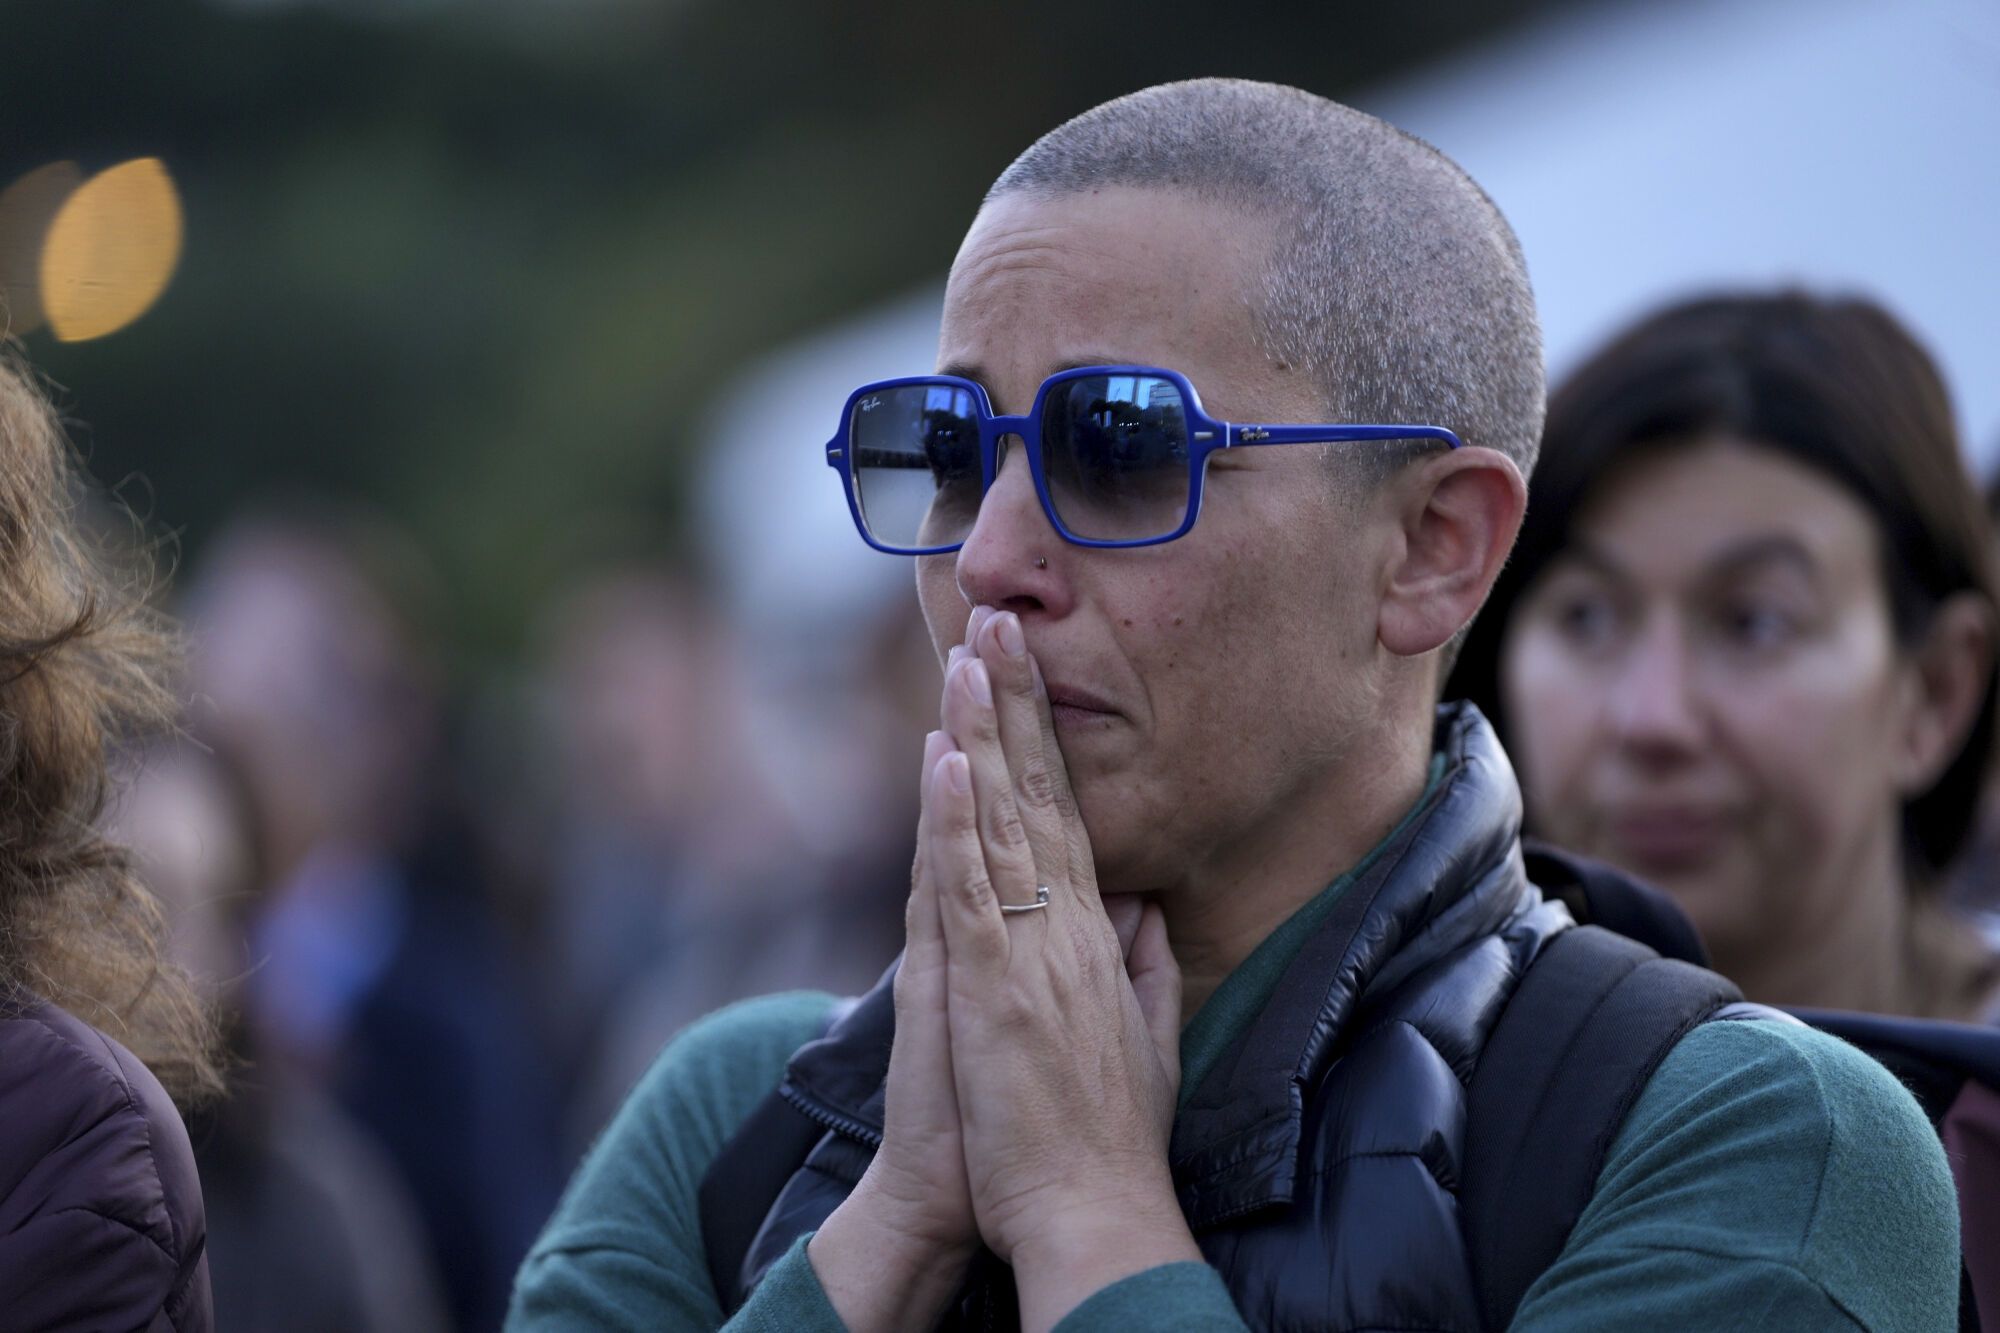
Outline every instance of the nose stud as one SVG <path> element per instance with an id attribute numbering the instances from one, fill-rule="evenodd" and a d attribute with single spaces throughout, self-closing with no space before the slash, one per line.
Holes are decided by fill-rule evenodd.
<path id="1" fill-rule="evenodd" d="M 1035 566 L 1038 570 L 1044 570 L 1048 567 L 1046 557 L 1036 557 Z"/>

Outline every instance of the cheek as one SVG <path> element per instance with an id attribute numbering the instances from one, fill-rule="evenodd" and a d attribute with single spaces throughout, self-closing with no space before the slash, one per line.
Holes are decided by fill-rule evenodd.
<path id="1" fill-rule="evenodd" d="M 1821 653 L 1801 659 L 1792 669 L 1748 681 L 1723 696 L 1716 713 L 1728 746 L 1743 771 L 1752 775 L 1766 813 L 1766 837 L 1792 847 L 1841 848 L 1879 819 L 1894 818 L 1899 804 L 1890 772 L 1895 747 L 1895 675 L 1889 651 L 1868 646 L 1842 653 Z"/>
<path id="2" fill-rule="evenodd" d="M 1188 552 L 1200 560 L 1163 565 L 1125 609 L 1114 615 L 1112 629 L 1144 686 L 1155 717 L 1152 741 L 1158 762 L 1196 792 L 1245 793 L 1314 748 L 1313 738 L 1326 729 L 1320 716 L 1341 673 L 1341 654 L 1325 629 L 1326 608 L 1294 583 L 1259 575 L 1271 558 L 1220 542 Z"/>
<path id="3" fill-rule="evenodd" d="M 1561 644 L 1553 633 L 1531 625 L 1510 635 L 1503 646 L 1500 671 L 1500 694 L 1509 729 L 1509 754 L 1516 764 L 1528 810 L 1538 832 L 1560 840 L 1585 818 L 1590 784 L 1588 779 L 1607 683 Z"/>
<path id="4" fill-rule="evenodd" d="M 1153 743 L 1176 748 L 1198 744 L 1218 715 L 1231 709 L 1240 673 L 1255 665 L 1240 649 L 1244 636 L 1237 619 L 1243 609 L 1229 597 L 1213 595 L 1214 585 L 1164 564 L 1103 609 L 1110 634 L 1124 663 L 1142 685 L 1153 723 Z"/>
<path id="5" fill-rule="evenodd" d="M 969 611 L 957 588 L 955 556 L 929 556 L 916 559 L 915 580 L 919 601 L 931 642 L 940 660 L 952 645 L 962 642 Z"/>

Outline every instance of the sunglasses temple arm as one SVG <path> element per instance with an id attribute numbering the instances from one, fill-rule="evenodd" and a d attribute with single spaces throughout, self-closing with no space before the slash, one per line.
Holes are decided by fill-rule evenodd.
<path id="1" fill-rule="evenodd" d="M 1417 439 L 1437 440 L 1457 449 L 1461 443 L 1451 431 L 1441 427 L 1413 425 L 1350 425 L 1232 424 L 1225 427 L 1224 447 Z"/>

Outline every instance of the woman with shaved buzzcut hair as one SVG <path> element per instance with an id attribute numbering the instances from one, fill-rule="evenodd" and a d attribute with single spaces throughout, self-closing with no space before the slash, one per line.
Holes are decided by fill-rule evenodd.
<path id="1" fill-rule="evenodd" d="M 193 1106 L 220 1092 L 211 1022 L 186 976 L 165 957 L 162 912 L 120 848 L 98 826 L 111 786 L 107 760 L 120 741 L 170 723 L 175 703 L 166 681 L 176 650 L 174 634 L 147 606 L 144 572 L 118 568 L 93 547 L 79 520 L 83 485 L 51 406 L 18 356 L 0 351 L 0 1127 L 0 1322 L 9 1328 L 141 1328 L 203 1333 L 212 1327 L 202 1198 L 187 1134 L 175 1105 Z"/>

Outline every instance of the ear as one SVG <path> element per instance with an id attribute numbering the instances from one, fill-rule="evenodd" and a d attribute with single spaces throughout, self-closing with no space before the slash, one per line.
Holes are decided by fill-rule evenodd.
<path id="1" fill-rule="evenodd" d="M 1953 594 L 1939 606 L 1920 641 L 1909 654 L 1906 705 L 1901 723 L 1894 775 L 1900 795 L 1910 800 L 1932 787 L 1959 754 L 1984 702 L 1994 660 L 1995 620 L 1993 611 L 1982 596 L 1970 591 Z"/>
<path id="2" fill-rule="evenodd" d="M 1428 458 L 1404 470 L 1385 487 L 1397 512 L 1401 543 L 1386 572 L 1378 616 L 1378 637 L 1384 648 L 1399 656 L 1412 657 L 1440 648 L 1474 618 L 1498 575 L 1520 527 L 1526 504 L 1526 485 L 1516 464 L 1505 455 L 1491 449 L 1467 446 Z"/>

